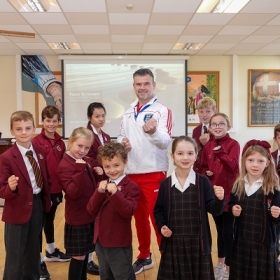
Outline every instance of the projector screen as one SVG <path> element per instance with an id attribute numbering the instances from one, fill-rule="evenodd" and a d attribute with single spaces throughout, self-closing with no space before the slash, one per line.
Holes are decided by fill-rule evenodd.
<path id="1" fill-rule="evenodd" d="M 174 126 L 172 132 L 172 137 L 186 134 L 186 87 L 185 83 L 186 71 L 185 60 L 122 60 L 113 58 L 109 60 L 89 60 L 68 59 L 63 60 L 63 72 L 64 94 L 63 98 L 64 106 L 64 117 L 63 121 L 64 131 L 64 137 L 68 139 L 74 128 L 87 125 L 87 108 L 90 103 L 95 102 L 102 102 L 106 109 L 106 124 L 102 129 L 113 138 L 118 136 L 122 116 L 136 98 L 133 88 L 133 80 L 132 76 L 135 71 L 141 68 L 149 68 L 154 74 L 156 85 L 155 93 L 159 101 L 171 109 L 174 117 Z"/>

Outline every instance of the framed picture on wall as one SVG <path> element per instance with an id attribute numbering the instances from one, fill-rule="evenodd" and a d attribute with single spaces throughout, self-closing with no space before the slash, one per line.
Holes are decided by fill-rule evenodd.
<path id="1" fill-rule="evenodd" d="M 249 69 L 248 72 L 248 126 L 274 126 L 280 122 L 280 69 Z"/>
<path id="2" fill-rule="evenodd" d="M 200 124 L 199 118 L 197 112 L 197 103 L 203 98 L 207 96 L 213 98 L 216 102 L 217 110 L 219 106 L 219 71 L 189 71 L 187 73 L 186 82 L 187 102 L 186 106 L 187 110 L 187 121 L 188 125 L 192 126 L 196 126 Z"/>
<path id="3" fill-rule="evenodd" d="M 36 127 L 43 127 L 41 120 L 41 113 L 43 109 L 43 108 L 47 106 L 46 101 L 42 94 L 38 92 L 36 92 L 35 95 L 35 123 Z M 53 74 L 58 81 L 62 81 L 62 76 L 60 71 L 52 71 Z M 60 123 L 58 127 L 62 127 L 62 121 L 63 119 L 61 114 L 61 118 Z"/>

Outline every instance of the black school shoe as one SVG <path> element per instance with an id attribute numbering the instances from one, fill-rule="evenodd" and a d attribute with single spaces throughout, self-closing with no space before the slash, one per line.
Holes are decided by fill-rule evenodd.
<path id="1" fill-rule="evenodd" d="M 50 275 L 47 269 L 45 262 L 41 262 L 40 267 L 40 280 L 43 280 L 50 279 Z"/>
<path id="2" fill-rule="evenodd" d="M 87 268 L 87 273 L 94 275 L 99 275 L 99 266 L 92 261 L 90 261 L 89 263 L 88 261 Z"/>

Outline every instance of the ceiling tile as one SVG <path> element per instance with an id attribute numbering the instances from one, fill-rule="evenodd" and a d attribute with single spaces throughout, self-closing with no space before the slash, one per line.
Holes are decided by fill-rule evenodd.
<path id="1" fill-rule="evenodd" d="M 185 27 L 184 25 L 174 25 L 170 26 L 166 25 L 150 25 L 147 32 L 148 35 L 165 35 L 163 34 L 170 35 L 177 35 L 181 34 Z"/>
<path id="2" fill-rule="evenodd" d="M 183 35 L 179 37 L 178 41 L 181 42 L 199 43 L 204 43 L 209 42 L 212 38 L 214 36 L 209 35 L 211 36 L 201 35 L 196 36 L 194 35 Z"/>
<path id="3" fill-rule="evenodd" d="M 168 50 L 172 49 L 172 48 L 174 44 L 166 43 L 159 43 L 161 44 L 155 43 L 144 43 L 143 45 L 143 49 L 150 50 L 156 49 L 161 50 Z"/>
<path id="4" fill-rule="evenodd" d="M 50 49 L 48 45 L 44 43 L 15 43 L 18 47 L 24 50 L 30 49 L 28 50 L 35 49 Z"/>
<path id="5" fill-rule="evenodd" d="M 76 37 L 78 42 L 83 43 L 110 43 L 111 41 L 111 39 L 109 35 L 86 35 L 82 34 L 82 35 L 77 34 L 75 37 Z"/>
<path id="6" fill-rule="evenodd" d="M 10 50 L 8 49 L 15 50 L 19 50 L 19 48 L 16 44 L 12 43 L 7 43 L 4 42 L 0 43 L 0 49 L 3 50 Z"/>
<path id="7" fill-rule="evenodd" d="M 109 13 L 109 20 L 110 24 L 117 24 L 115 25 L 122 24 L 127 24 L 140 25 L 144 25 L 148 24 L 150 14 L 146 13 L 133 13 L 129 14 L 121 13 Z"/>
<path id="8" fill-rule="evenodd" d="M 100 49 L 100 50 L 104 49 L 105 50 L 111 50 L 111 44 L 109 43 L 81 43 L 80 45 L 82 49 L 87 50 L 91 49 L 93 50 L 97 49 L 96 50 Z"/>
<path id="9" fill-rule="evenodd" d="M 155 0 L 155 2 L 153 12 L 156 13 L 194 13 L 198 8 L 200 4 L 201 0 L 194 0 L 190 1 L 180 0 L 171 0 L 173 1 L 167 0 Z"/>
<path id="10" fill-rule="evenodd" d="M 140 50 L 142 47 L 142 43 L 131 43 L 130 42 L 129 47 L 127 43 L 121 43 L 115 42 L 117 43 L 112 43 L 113 50 L 114 49 L 125 49 Z"/>
<path id="11" fill-rule="evenodd" d="M 46 24 L 39 25 L 41 24 L 34 24 L 36 25 L 32 25 L 35 31 L 40 34 L 43 35 L 57 35 L 61 34 L 65 35 L 69 35 L 73 34 L 73 30 L 72 30 L 71 26 L 63 24 L 59 24 L 55 25 L 56 24 L 52 24 L 44 25 Z"/>
<path id="12" fill-rule="evenodd" d="M 109 35 L 109 26 L 107 25 L 72 25 L 73 30 L 75 33 L 76 34 L 102 34 Z"/>
<path id="13" fill-rule="evenodd" d="M 224 50 L 231 49 L 234 45 L 235 47 L 235 43 L 222 43 L 218 44 L 214 43 L 209 43 L 203 47 L 203 50 Z"/>
<path id="14" fill-rule="evenodd" d="M 16 11 L 14 7 L 7 1 L 1 1 L 0 10 L 1 14 L 3 12 L 14 12 Z"/>
<path id="15" fill-rule="evenodd" d="M 178 13 L 156 13 L 151 15 L 150 22 L 151 25 L 157 25 L 161 24 L 164 25 L 168 24 L 173 25 L 180 25 L 184 24 L 185 25 L 189 22 L 193 15 L 192 14 Z"/>
<path id="16" fill-rule="evenodd" d="M 261 26 L 225 26 L 225 27 L 221 29 L 221 31 L 217 34 L 220 35 L 249 35 L 258 29 Z"/>
<path id="17" fill-rule="evenodd" d="M 34 31 L 30 25 L 0 25 L 0 30 L 16 31 L 23 32 L 29 32 L 33 33 Z"/>
<path id="18" fill-rule="evenodd" d="M 76 42 L 76 37 L 73 35 L 42 35 L 42 38 L 47 42 Z"/>
<path id="19" fill-rule="evenodd" d="M 263 25 L 267 23 L 274 18 L 278 14 L 245 14 L 241 13 L 243 14 L 236 14 L 228 23 L 228 25 L 238 25 L 236 26 L 245 25 L 250 25 L 254 26 Z"/>
<path id="20" fill-rule="evenodd" d="M 204 14 L 198 13 L 200 14 L 194 14 L 190 22 L 189 21 L 189 25 L 223 25 L 228 23 L 234 15 L 235 14 Z"/>
<path id="21" fill-rule="evenodd" d="M 108 12 L 111 13 L 132 13 L 130 12 L 137 13 L 151 13 L 154 5 L 154 1 L 152 0 L 141 0 L 141 2 L 137 1 L 117 0 L 108 0 L 106 1 Z M 129 10 L 125 7 L 129 4 L 133 6 L 132 10 Z"/>
<path id="22" fill-rule="evenodd" d="M 279 26 L 274 26 L 268 25 L 270 26 L 265 26 L 261 27 L 252 34 L 256 35 L 280 35 L 280 30 Z"/>
<path id="23" fill-rule="evenodd" d="M 26 20 L 28 23 L 33 24 L 67 24 L 67 20 L 66 19 L 62 13 L 22 13 L 22 15 Z"/>
<path id="24" fill-rule="evenodd" d="M 80 1 L 74 0 L 57 0 L 57 1 L 61 7 L 64 12 L 106 12 L 106 4 L 105 0 L 78 0 Z"/>
<path id="25" fill-rule="evenodd" d="M 26 49 L 25 51 L 26 55 L 39 55 L 37 54 L 44 55 L 56 55 L 54 51 L 51 49 Z"/>
<path id="26" fill-rule="evenodd" d="M 144 38 L 144 35 L 112 35 L 111 38 L 112 38 L 112 42 L 126 42 L 130 44 L 130 42 L 136 43 L 137 42 L 143 42 Z"/>
<path id="27" fill-rule="evenodd" d="M 45 41 L 40 37 L 41 36 L 35 35 L 35 38 L 31 38 L 17 37 L 12 37 L 10 36 L 8 37 L 11 42 L 20 43 L 41 43 Z"/>
<path id="28" fill-rule="evenodd" d="M 145 43 L 164 43 L 173 42 L 177 42 L 178 36 L 174 35 L 175 36 L 171 35 L 147 35 L 145 38 Z"/>
<path id="29" fill-rule="evenodd" d="M 71 13 L 65 13 L 65 17 L 66 17 L 70 25 L 91 25 L 96 24 L 101 25 L 108 24 L 108 17 L 106 13 L 92 13 L 88 12 L 80 13 L 75 12 Z"/>
<path id="30" fill-rule="evenodd" d="M 182 34 L 185 35 L 185 34 L 192 35 L 214 35 L 218 33 L 223 27 L 224 26 L 220 26 L 198 25 L 191 25 L 186 27 Z"/>
<path id="31" fill-rule="evenodd" d="M 255 43 L 264 42 L 269 43 L 274 41 L 279 38 L 280 35 L 251 35 L 253 36 L 248 36 L 247 38 L 242 41 L 242 43 Z"/>
<path id="32" fill-rule="evenodd" d="M 241 11 L 240 13 L 280 13 L 280 8 L 279 1 L 277 0 L 268 0 L 264 1 L 260 0 L 251 0 Z"/>
<path id="33" fill-rule="evenodd" d="M 213 37 L 210 42 L 211 43 L 238 43 L 245 39 L 247 37 L 245 36 L 236 36 L 220 35 L 222 36 L 216 35 L 218 36 Z"/>
<path id="34" fill-rule="evenodd" d="M 135 25 L 111 25 L 110 28 L 110 33 L 113 35 L 142 35 L 146 34 L 147 28 L 147 26 Z"/>
<path id="35" fill-rule="evenodd" d="M 246 43 L 240 43 L 236 45 L 232 48 L 236 50 L 240 49 L 243 50 L 248 49 L 249 51 L 249 49 L 253 50 L 257 50 L 265 46 L 267 44 L 265 43 L 259 43 L 255 44 L 254 42 L 254 44 Z"/>
<path id="36" fill-rule="evenodd" d="M 0 25 L 9 25 L 7 24 L 16 25 L 26 25 L 27 23 L 26 21 L 20 14 L 16 13 L 3 13 L 0 18 Z"/>

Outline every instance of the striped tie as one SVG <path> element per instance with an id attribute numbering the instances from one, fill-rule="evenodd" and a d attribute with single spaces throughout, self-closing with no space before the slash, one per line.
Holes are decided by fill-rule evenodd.
<path id="1" fill-rule="evenodd" d="M 41 189 L 43 186 L 43 182 L 41 172 L 39 167 L 36 161 L 33 156 L 33 152 L 30 150 L 26 152 L 26 156 L 27 156 L 32 167 L 34 174 L 37 186 Z"/>

